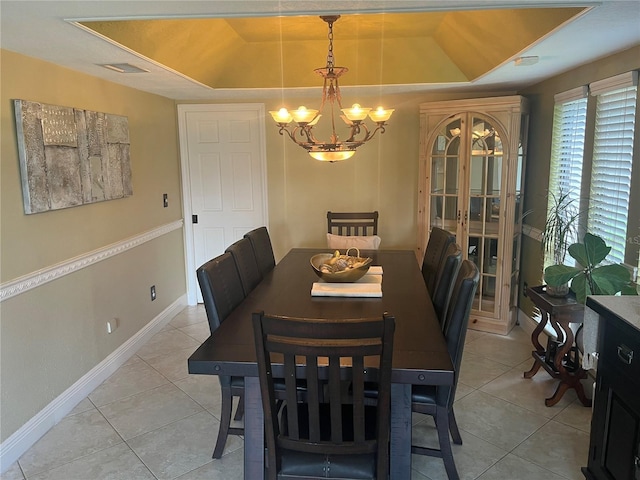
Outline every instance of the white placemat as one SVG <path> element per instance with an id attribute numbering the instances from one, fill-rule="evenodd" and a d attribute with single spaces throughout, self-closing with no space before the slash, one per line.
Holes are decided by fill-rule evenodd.
<path id="1" fill-rule="evenodd" d="M 338 283 L 314 282 L 311 291 L 312 296 L 354 297 L 382 297 L 382 289 L 381 283 L 361 283 L 357 282 L 353 283 Z"/>
<path id="2" fill-rule="evenodd" d="M 368 275 L 382 275 L 383 273 L 383 271 L 382 266 L 371 266 L 368 271 L 367 274 Z"/>

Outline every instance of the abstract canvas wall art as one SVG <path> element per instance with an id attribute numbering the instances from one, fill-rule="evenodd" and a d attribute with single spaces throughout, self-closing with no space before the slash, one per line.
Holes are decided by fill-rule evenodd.
<path id="1" fill-rule="evenodd" d="M 24 207 L 25 213 L 31 214 L 126 197 L 133 194 L 131 175 L 128 117 L 22 100 L 14 100 L 16 124 Z"/>

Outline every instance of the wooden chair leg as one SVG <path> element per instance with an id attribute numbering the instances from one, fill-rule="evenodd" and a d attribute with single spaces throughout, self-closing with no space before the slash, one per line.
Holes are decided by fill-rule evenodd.
<path id="1" fill-rule="evenodd" d="M 462 445 L 462 440 L 457 424 L 453 407 L 449 413 L 449 427 L 452 439 L 455 444 Z"/>
<path id="2" fill-rule="evenodd" d="M 445 468 L 449 480 L 459 480 L 459 476 L 455 464 L 449 436 L 449 417 L 447 409 L 444 407 L 437 407 L 436 420 L 436 426 L 438 434 L 439 445 Z"/>
<path id="3" fill-rule="evenodd" d="M 232 407 L 232 396 L 230 388 L 222 388 L 221 390 L 222 402 L 220 424 L 216 443 L 212 457 L 216 459 L 221 458 L 226 444 L 226 440 L 229 433 L 229 428 L 231 419 Z"/>
<path id="4" fill-rule="evenodd" d="M 238 421 L 242 419 L 244 414 L 244 394 L 239 395 L 239 400 L 235 415 L 234 416 L 234 421 Z"/>

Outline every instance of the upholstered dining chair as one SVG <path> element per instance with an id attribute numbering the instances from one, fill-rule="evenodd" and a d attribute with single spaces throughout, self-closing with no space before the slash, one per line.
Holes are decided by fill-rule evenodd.
<path id="1" fill-rule="evenodd" d="M 227 317 L 245 298 L 244 292 L 236 264 L 231 253 L 227 252 L 207 262 L 197 269 L 197 277 L 200 287 L 211 333 L 215 331 Z M 212 458 L 221 458 L 229 434 L 244 435 L 244 428 L 230 427 L 232 409 L 234 396 L 239 397 L 239 401 L 234 420 L 241 420 L 243 412 L 244 377 L 218 376 L 220 382 L 222 399 L 220 424 L 217 438 Z"/>
<path id="2" fill-rule="evenodd" d="M 455 377 L 453 386 L 436 386 L 412 385 L 412 411 L 433 416 L 435 421 L 439 443 L 439 449 L 413 445 L 412 453 L 438 457 L 442 458 L 449 480 L 458 480 L 459 476 L 454 462 L 449 433 L 455 444 L 463 444 L 455 417 L 453 407 L 469 317 L 479 278 L 479 272 L 477 266 L 469 260 L 463 260 L 455 280 L 443 329 L 448 351 L 453 364 Z"/>
<path id="3" fill-rule="evenodd" d="M 345 320 L 319 320 L 274 316 L 258 312 L 252 316 L 265 423 L 268 480 L 285 478 L 310 479 L 316 478 L 387 479 L 389 470 L 390 400 L 392 349 L 395 323 L 393 317 Z M 365 405 L 364 387 L 365 381 L 378 387 L 377 405 Z M 280 417 L 274 379 L 284 379 L 286 398 Z M 307 390 L 301 401 L 296 387 L 302 378 L 306 379 Z M 340 367 L 345 364 L 353 366 L 346 369 Z"/>
<path id="4" fill-rule="evenodd" d="M 455 236 L 447 231 L 437 227 L 433 227 L 430 233 L 429 239 L 426 246 L 422 266 L 422 273 L 428 290 L 433 299 L 433 294 L 438 271 L 448 245 L 455 242 Z"/>
<path id="5" fill-rule="evenodd" d="M 262 277 L 263 277 L 275 267 L 275 259 L 269 233 L 266 227 L 264 226 L 252 230 L 244 235 L 244 237 L 249 239 L 255 255 L 258 268 Z"/>
<path id="6" fill-rule="evenodd" d="M 251 242 L 248 238 L 242 238 L 228 247 L 225 251 L 231 253 L 235 261 L 242 285 L 245 297 L 259 284 L 262 278 Z"/>
<path id="7" fill-rule="evenodd" d="M 436 277 L 435 285 L 431 296 L 432 301 L 436 314 L 441 326 L 444 326 L 444 320 L 447 314 L 448 306 L 454 284 L 462 259 L 462 252 L 460 246 L 455 243 L 449 243 L 445 251 L 443 260 L 440 263 Z"/>

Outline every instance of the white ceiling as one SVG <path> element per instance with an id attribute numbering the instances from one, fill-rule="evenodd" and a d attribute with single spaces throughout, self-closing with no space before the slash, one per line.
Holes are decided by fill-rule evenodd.
<path id="1" fill-rule="evenodd" d="M 586 13 L 519 53 L 523 56 L 539 56 L 539 63 L 529 66 L 515 66 L 511 59 L 472 83 L 454 84 L 418 84 L 375 87 L 376 94 L 382 87 L 385 92 L 438 91 L 453 90 L 514 91 L 594 60 L 640 44 L 640 0 L 602 0 L 598 2 L 541 0 L 450 0 L 445 3 L 441 0 L 293 1 L 247 0 L 175 1 L 144 0 L 140 1 L 24 1 L 0 0 L 0 46 L 5 49 L 50 62 L 97 77 L 176 100 L 209 100 L 276 96 L 281 94 L 279 89 L 265 90 L 213 89 L 77 26 L 74 21 L 121 19 L 228 17 L 312 14 L 435 11 L 466 9 L 537 7 L 546 6 L 591 6 Z M 145 69 L 150 73 L 122 74 L 108 70 L 98 65 L 109 63 L 130 63 Z"/>

